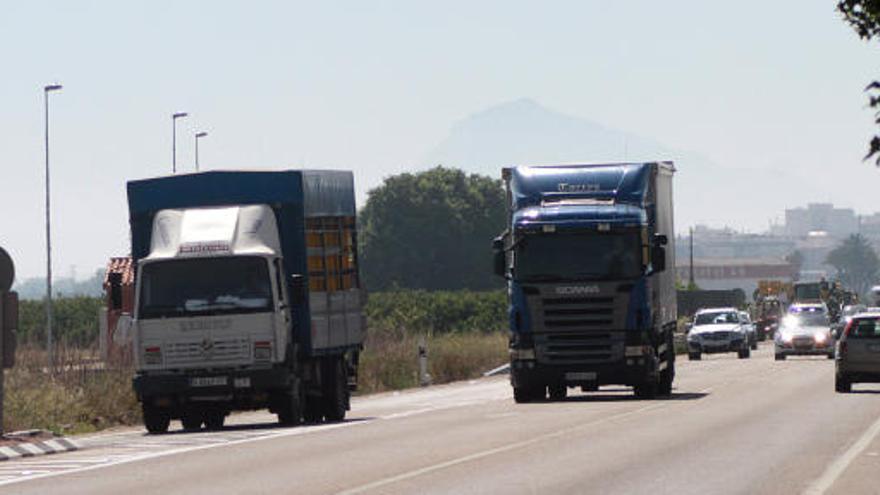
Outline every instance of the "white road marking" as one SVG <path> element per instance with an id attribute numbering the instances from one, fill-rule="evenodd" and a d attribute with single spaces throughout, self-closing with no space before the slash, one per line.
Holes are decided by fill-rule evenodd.
<path id="1" fill-rule="evenodd" d="M 854 460 L 867 448 L 880 432 L 880 419 L 878 419 L 860 436 L 856 442 L 852 444 L 849 448 L 828 467 L 823 474 L 810 485 L 803 493 L 806 495 L 819 495 L 823 494 L 827 491 Z"/>
<path id="2" fill-rule="evenodd" d="M 498 454 L 527 447 L 545 441 L 567 436 L 575 432 L 613 421 L 621 419 L 643 412 L 666 407 L 664 403 L 657 403 L 623 413 L 602 418 L 597 420 L 538 436 L 533 438 L 478 452 L 404 473 L 338 492 L 337 495 L 354 495 L 395 483 L 454 466 L 477 460 Z"/>

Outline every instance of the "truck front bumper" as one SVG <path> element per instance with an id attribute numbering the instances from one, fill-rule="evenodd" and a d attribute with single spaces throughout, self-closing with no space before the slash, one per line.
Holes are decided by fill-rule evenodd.
<path id="1" fill-rule="evenodd" d="M 156 398 L 178 402 L 196 399 L 213 400 L 228 400 L 245 399 L 254 395 L 289 388 L 291 379 L 290 371 L 282 366 L 266 369 L 242 370 L 218 370 L 207 372 L 202 370 L 170 374 L 138 374 L 133 380 L 133 387 L 140 401 Z"/>
<path id="2" fill-rule="evenodd" d="M 656 366 L 651 358 L 642 357 L 638 358 L 627 358 L 610 363 L 592 364 L 574 364 L 556 365 L 544 364 L 534 360 L 512 360 L 510 377 L 512 386 L 517 387 L 528 387 L 538 385 L 564 384 L 570 386 L 592 387 L 602 385 L 637 385 L 645 382 L 646 378 L 657 373 Z"/>

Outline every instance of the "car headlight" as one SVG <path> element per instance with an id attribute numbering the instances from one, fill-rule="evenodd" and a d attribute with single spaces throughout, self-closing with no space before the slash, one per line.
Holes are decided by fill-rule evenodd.
<path id="1" fill-rule="evenodd" d="M 827 334 L 824 332 L 817 332 L 814 336 L 814 338 L 815 342 L 820 343 L 824 343 L 827 339 Z"/>
<path id="2" fill-rule="evenodd" d="M 790 343 L 793 339 L 793 334 L 789 332 L 782 332 L 781 337 L 783 341 L 783 342 Z"/>

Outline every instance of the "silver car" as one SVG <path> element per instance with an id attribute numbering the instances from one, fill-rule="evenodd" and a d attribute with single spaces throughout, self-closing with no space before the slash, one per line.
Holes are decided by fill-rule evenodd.
<path id="1" fill-rule="evenodd" d="M 803 312 L 787 315 L 783 320 L 774 337 L 776 360 L 783 360 L 792 355 L 826 355 L 829 359 L 833 359 L 835 355 L 834 340 L 831 333 L 830 324 L 827 314 L 819 311 L 813 312 Z"/>
<path id="2" fill-rule="evenodd" d="M 743 324 L 738 310 L 734 308 L 715 308 L 711 309 L 702 309 L 696 313 L 693 325 L 687 335 L 688 355 L 690 360 L 700 360 L 702 354 L 736 352 L 741 359 L 750 358 L 750 346 L 747 328 Z"/>
<path id="3" fill-rule="evenodd" d="M 743 311 L 739 311 L 741 324 L 745 329 L 747 333 L 748 337 L 749 345 L 751 350 L 757 350 L 758 346 L 758 342 L 757 331 L 755 323 L 751 319 L 749 313 Z"/>
<path id="4" fill-rule="evenodd" d="M 842 393 L 847 393 L 851 391 L 851 384 L 859 382 L 880 382 L 880 313 L 867 313 L 854 316 L 839 339 L 837 345 L 837 352 L 835 380 L 835 391 Z"/>

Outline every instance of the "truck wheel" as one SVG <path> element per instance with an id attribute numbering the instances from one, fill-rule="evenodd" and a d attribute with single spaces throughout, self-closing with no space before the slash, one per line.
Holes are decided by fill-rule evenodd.
<path id="1" fill-rule="evenodd" d="M 325 369 L 330 372 L 324 375 L 328 379 L 324 384 L 324 409 L 323 414 L 327 421 L 337 422 L 344 420 L 346 413 L 349 408 L 349 395 L 347 373 L 345 363 L 340 359 L 328 361 Z"/>
<path id="2" fill-rule="evenodd" d="M 636 398 L 643 399 L 652 399 L 656 398 L 658 390 L 658 382 L 651 380 L 642 383 L 634 386 L 634 393 Z"/>
<path id="3" fill-rule="evenodd" d="M 542 386 L 529 386 L 513 387 L 514 399 L 516 403 L 528 403 L 543 400 L 545 397 L 545 391 L 546 387 Z"/>
<path id="4" fill-rule="evenodd" d="M 757 341 L 755 341 L 751 343 L 750 349 L 752 350 L 756 350 L 758 349 L 758 345 Z"/>
<path id="5" fill-rule="evenodd" d="M 226 414 L 224 411 L 210 411 L 205 414 L 204 422 L 206 429 L 215 431 L 223 428 L 225 420 Z"/>
<path id="6" fill-rule="evenodd" d="M 556 384 L 548 387 L 550 400 L 555 401 L 562 401 L 566 399 L 567 393 L 567 386 L 564 384 Z"/>
<path id="7" fill-rule="evenodd" d="M 143 417 L 143 422 L 149 434 L 159 434 L 167 432 L 170 424 L 170 415 L 168 411 L 163 409 L 148 405 L 143 405 L 142 409 Z"/>
<path id="8" fill-rule="evenodd" d="M 304 411 L 304 421 L 309 424 L 316 424 L 322 422 L 324 418 L 322 397 L 308 397 L 307 395 Z"/>
<path id="9" fill-rule="evenodd" d="M 851 382 L 848 377 L 839 375 L 835 375 L 835 391 L 838 393 L 851 393 Z"/>
<path id="10" fill-rule="evenodd" d="M 747 346 L 745 349 L 742 349 L 738 351 L 738 358 L 741 359 L 748 359 L 750 356 L 750 350 Z"/>
<path id="11" fill-rule="evenodd" d="M 697 352 L 695 353 L 688 353 L 688 356 L 689 360 L 695 361 L 696 360 L 701 360 L 701 353 Z"/>
<path id="12" fill-rule="evenodd" d="M 833 350 L 827 355 L 827 359 L 831 359 L 831 360 L 835 359 L 835 353 Z"/>
<path id="13" fill-rule="evenodd" d="M 672 392 L 675 375 L 675 363 L 676 357 L 673 338 L 671 332 L 667 339 L 667 345 L 665 353 L 665 357 L 667 365 L 665 369 L 660 372 L 660 379 L 658 389 L 659 394 L 664 395 L 670 395 Z"/>
<path id="14" fill-rule="evenodd" d="M 294 376 L 289 390 L 285 391 L 281 394 L 279 407 L 277 415 L 280 423 L 287 426 L 297 425 L 302 422 L 305 397 L 302 383 L 299 377 Z"/>
<path id="15" fill-rule="evenodd" d="M 182 426 L 185 431 L 195 431 L 200 430 L 203 422 L 203 416 L 201 412 L 193 410 L 188 411 L 184 411 L 182 414 L 180 419 Z"/>

